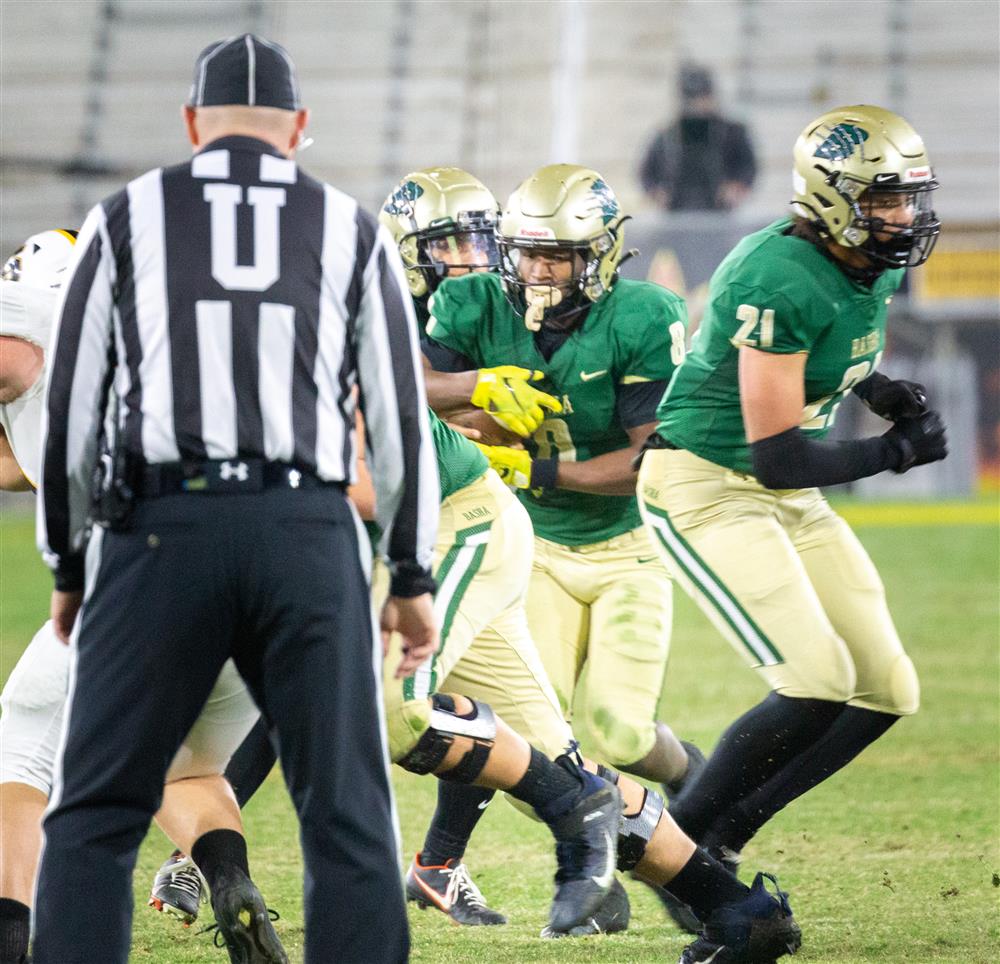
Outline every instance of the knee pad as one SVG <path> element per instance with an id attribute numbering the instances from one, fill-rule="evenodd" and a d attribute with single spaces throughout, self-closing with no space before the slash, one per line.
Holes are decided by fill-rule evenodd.
<path id="1" fill-rule="evenodd" d="M 471 783 L 478 777 L 485 765 L 496 738 L 496 719 L 489 705 L 475 700 L 469 700 L 473 705 L 473 716 L 457 715 L 454 699 L 447 694 L 434 694 L 430 699 L 430 723 L 414 748 L 398 762 L 403 768 L 418 774 L 432 773 L 440 766 L 457 736 L 467 737 L 473 741 L 472 747 L 451 770 L 438 775 L 440 779 L 460 783 Z"/>

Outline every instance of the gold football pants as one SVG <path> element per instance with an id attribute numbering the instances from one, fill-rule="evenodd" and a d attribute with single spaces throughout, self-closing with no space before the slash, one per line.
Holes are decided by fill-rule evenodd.
<path id="1" fill-rule="evenodd" d="M 646 453 L 639 477 L 640 510 L 660 554 L 673 575 L 742 656 L 765 677 L 772 689 L 786 696 L 829 700 L 899 715 L 916 713 L 920 689 L 913 665 L 902 647 L 887 607 L 883 585 L 867 553 L 846 523 L 832 510 L 818 489 L 769 490 L 747 474 L 735 472 L 681 450 L 659 450 Z"/>
<path id="2" fill-rule="evenodd" d="M 532 560 L 532 527 L 526 511 L 491 469 L 486 474 L 442 502 L 433 569 L 438 585 L 434 609 L 441 629 L 440 648 L 413 675 L 402 680 L 392 678 L 401 654 L 398 636 L 394 636 L 384 668 L 384 688 L 391 758 L 396 762 L 412 750 L 429 724 L 428 696 L 438 691 L 459 694 L 488 703 L 513 730 L 551 758 L 564 751 L 572 738 L 529 632 L 524 606 Z M 387 573 L 378 566 L 374 594 L 379 606 L 387 591 Z"/>
<path id="3" fill-rule="evenodd" d="M 620 768 L 641 760 L 652 748 L 656 739 L 655 720 L 668 658 L 672 610 L 671 581 L 643 527 L 605 541 L 581 546 L 566 546 L 536 537 L 534 563 L 528 595 L 528 624 L 567 718 L 575 711 L 574 728 L 588 736 L 589 747 L 600 761 Z"/>

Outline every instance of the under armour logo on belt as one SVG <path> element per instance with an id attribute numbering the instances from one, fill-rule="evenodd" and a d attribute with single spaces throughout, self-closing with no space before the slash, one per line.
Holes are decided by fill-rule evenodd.
<path id="1" fill-rule="evenodd" d="M 222 481 L 229 481 L 234 478 L 240 482 L 246 482 L 249 478 L 249 466 L 244 462 L 234 463 L 227 461 L 221 464 L 219 468 L 219 474 Z"/>

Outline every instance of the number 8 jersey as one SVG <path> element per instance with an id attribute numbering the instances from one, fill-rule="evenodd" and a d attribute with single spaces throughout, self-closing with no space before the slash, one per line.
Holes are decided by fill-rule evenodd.
<path id="1" fill-rule="evenodd" d="M 545 380 L 537 386 L 559 398 L 564 411 L 545 420 L 526 445 L 534 458 L 582 461 L 630 446 L 627 428 L 654 421 L 653 406 L 629 405 L 628 396 L 650 382 L 666 382 L 683 357 L 687 317 L 685 302 L 678 295 L 648 282 L 620 280 L 590 308 L 585 319 L 547 359 L 536 344 L 536 337 L 509 305 L 497 276 L 483 273 L 444 281 L 433 296 L 427 334 L 436 343 L 464 356 L 477 368 L 509 364 L 545 371 Z M 554 488 L 538 493 L 519 491 L 538 536 L 563 545 L 585 545 L 609 539 L 642 525 L 635 497 L 587 494 Z"/>
<path id="2" fill-rule="evenodd" d="M 853 281 L 813 243 L 789 234 L 793 221 L 786 217 L 743 239 L 724 260 L 711 278 L 708 307 L 690 350 L 674 377 L 658 410 L 659 433 L 673 444 L 717 464 L 745 473 L 753 471 L 741 411 L 738 378 L 738 356 L 741 345 L 779 354 L 808 353 L 805 371 L 805 405 L 799 427 L 810 437 L 823 438 L 832 426 L 838 405 L 848 390 L 875 370 L 884 347 L 887 307 L 905 275 L 903 269 L 886 271 L 869 287 Z"/>

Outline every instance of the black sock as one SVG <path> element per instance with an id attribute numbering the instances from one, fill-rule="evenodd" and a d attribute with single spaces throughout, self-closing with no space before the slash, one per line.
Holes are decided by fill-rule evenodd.
<path id="1" fill-rule="evenodd" d="M 698 843 L 717 817 L 761 786 L 795 757 L 821 737 L 844 708 L 844 704 L 814 699 L 791 698 L 773 693 L 730 725 L 704 767 L 691 783 L 670 805 L 670 814 L 686 833 Z"/>
<path id="2" fill-rule="evenodd" d="M 532 806 L 543 821 L 550 823 L 570 810 L 590 784 L 586 778 L 591 775 L 571 761 L 565 765 L 554 762 L 532 746 L 531 756 L 526 773 L 515 786 L 506 791 L 512 796 Z"/>
<path id="3" fill-rule="evenodd" d="M 220 877 L 229 876 L 235 867 L 249 878 L 249 871 L 246 842 L 242 834 L 229 828 L 210 831 L 199 837 L 192 847 L 191 857 L 209 884 L 210 889 L 214 890 Z"/>
<path id="4" fill-rule="evenodd" d="M 823 781 L 843 767 L 883 734 L 900 718 L 896 715 L 855 707 L 847 706 L 821 738 L 795 757 L 759 788 L 738 802 L 712 824 L 703 839 L 704 846 L 724 846 L 739 851 L 770 818 L 789 803 Z"/>
<path id="5" fill-rule="evenodd" d="M 688 905 L 704 921 L 718 906 L 739 901 L 749 893 L 749 888 L 737 879 L 709 854 L 699 847 L 680 871 L 663 888 Z"/>
<path id="6" fill-rule="evenodd" d="M 8 898 L 0 898 L 0 964 L 17 964 L 27 955 L 30 935 L 30 908 L 21 902 Z"/>
<path id="7" fill-rule="evenodd" d="M 437 808 L 427 832 L 421 855 L 421 863 L 425 866 L 442 866 L 450 859 L 460 861 L 473 831 L 485 811 L 486 806 L 496 793 L 493 789 L 447 782 L 439 780 Z"/>
<path id="8" fill-rule="evenodd" d="M 241 810 L 264 781 L 272 769 L 277 758 L 271 739 L 268 725 L 262 715 L 230 760 L 224 775 L 233 788 L 239 806 Z"/>

